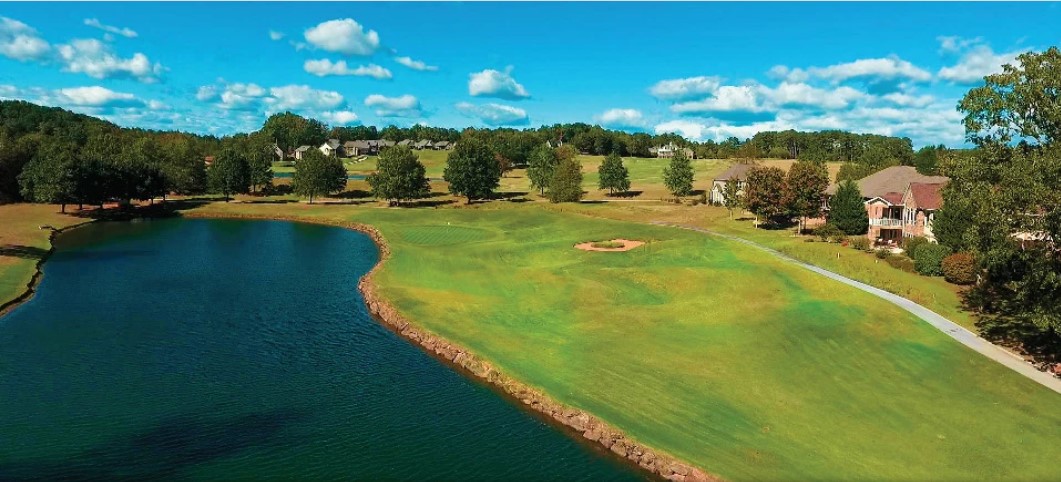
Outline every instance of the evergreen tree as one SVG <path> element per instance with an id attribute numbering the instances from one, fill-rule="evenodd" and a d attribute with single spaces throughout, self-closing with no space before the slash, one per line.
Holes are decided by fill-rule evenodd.
<path id="1" fill-rule="evenodd" d="M 493 152 L 487 144 L 475 139 L 461 140 L 455 149 L 448 156 L 446 166 L 443 173 L 443 177 L 450 185 L 449 189 L 452 194 L 464 196 L 469 204 L 475 199 L 482 199 L 489 198 L 500 184 L 501 169 L 494 156 Z"/>
<path id="2" fill-rule="evenodd" d="M 375 197 L 389 200 L 393 202 L 425 197 L 430 191 L 429 181 L 425 175 L 425 168 L 413 151 L 406 146 L 396 146 L 383 150 L 379 155 L 376 173 L 369 176 L 367 180 Z"/>
<path id="3" fill-rule="evenodd" d="M 830 203 L 830 210 L 828 214 L 828 222 L 848 235 L 863 235 L 867 232 L 869 222 L 863 199 L 858 186 L 854 181 L 848 180 L 839 184 L 835 195 Z"/>
<path id="4" fill-rule="evenodd" d="M 664 183 L 668 190 L 676 197 L 686 196 L 691 194 L 694 180 L 694 172 L 690 161 L 682 150 L 677 150 L 671 160 L 668 166 L 664 169 L 663 174 Z"/>
<path id="5" fill-rule="evenodd" d="M 728 210 L 730 219 L 732 219 L 734 210 L 741 207 L 742 203 L 740 188 L 740 180 L 732 178 L 725 182 L 725 185 L 722 192 L 723 204 Z"/>
<path id="6" fill-rule="evenodd" d="M 618 154 L 613 152 L 605 158 L 599 167 L 598 171 L 599 179 L 599 190 L 608 189 L 610 194 L 614 194 L 617 192 L 625 192 L 629 190 L 630 186 L 629 174 L 628 169 L 624 166 L 621 158 Z"/>
<path id="7" fill-rule="evenodd" d="M 567 159 L 562 161 L 558 164 L 550 181 L 549 188 L 548 197 L 551 203 L 570 202 L 577 202 L 581 199 L 583 194 L 582 187 L 583 176 L 581 170 L 581 164 L 575 159 Z"/>
<path id="8" fill-rule="evenodd" d="M 343 190 L 347 183 L 347 174 L 342 162 L 338 158 L 325 155 L 317 149 L 310 149 L 296 165 L 292 181 L 294 193 L 308 198 L 310 204 L 318 196 L 330 194 Z"/>

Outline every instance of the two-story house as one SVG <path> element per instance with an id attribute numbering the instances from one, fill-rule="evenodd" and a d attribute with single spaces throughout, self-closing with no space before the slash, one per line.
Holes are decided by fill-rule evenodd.
<path id="1" fill-rule="evenodd" d="M 929 176 L 918 173 L 913 166 L 895 166 L 887 168 L 856 181 L 862 195 L 869 220 L 868 238 L 879 244 L 888 245 L 899 245 L 904 237 L 925 236 L 933 240 L 932 223 L 936 212 L 942 204 L 940 190 L 950 179 L 945 176 Z M 832 196 L 836 192 L 837 184 L 833 184 L 827 190 L 827 195 Z"/>
<path id="2" fill-rule="evenodd" d="M 746 184 L 748 171 L 757 165 L 752 163 L 738 163 L 731 166 L 725 171 L 713 180 L 712 187 L 709 196 L 711 202 L 717 204 L 721 204 L 725 202 L 724 194 L 727 182 L 731 179 L 737 181 L 738 194 L 742 196 Z"/>

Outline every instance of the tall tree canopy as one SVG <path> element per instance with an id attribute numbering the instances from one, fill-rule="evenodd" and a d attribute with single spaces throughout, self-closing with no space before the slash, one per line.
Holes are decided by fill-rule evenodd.
<path id="1" fill-rule="evenodd" d="M 449 184 L 450 193 L 466 197 L 468 204 L 473 200 L 489 198 L 499 185 L 501 174 L 500 166 L 494 157 L 494 153 L 487 144 L 475 139 L 466 139 L 459 142 L 457 146 L 448 156 L 446 166 L 443 173 L 443 177 Z"/>
<path id="2" fill-rule="evenodd" d="M 582 184 L 583 178 L 581 170 L 581 163 L 576 159 L 572 158 L 560 161 L 555 170 L 549 184 L 548 198 L 552 203 L 569 202 L 578 202 L 583 197 Z"/>
<path id="3" fill-rule="evenodd" d="M 663 175 L 663 180 L 666 187 L 674 196 L 679 197 L 691 194 L 693 185 L 694 175 L 693 169 L 690 160 L 683 151 L 677 150 L 671 159 L 668 166 L 664 168 Z"/>
<path id="4" fill-rule="evenodd" d="M 824 193 L 829 184 L 828 173 L 824 163 L 809 161 L 799 161 L 794 163 L 787 174 L 784 187 L 782 202 L 791 214 L 800 218 L 798 229 L 802 232 L 806 218 L 817 217 L 821 214 L 822 204 Z"/>
<path id="5" fill-rule="evenodd" d="M 527 170 L 527 175 L 531 183 L 532 187 L 539 189 L 543 196 L 555 169 L 558 162 L 558 158 L 554 149 L 549 147 L 543 143 L 539 147 L 534 150 L 529 159 L 529 164 Z"/>
<path id="6" fill-rule="evenodd" d="M 276 143 L 285 153 L 303 145 L 308 145 L 316 147 L 322 145 L 327 138 L 328 131 L 326 126 L 320 121 L 313 119 L 308 119 L 290 112 L 286 112 L 271 115 L 265 122 L 261 130 L 266 139 Z"/>
<path id="7" fill-rule="evenodd" d="M 294 193 L 308 198 L 310 203 L 317 197 L 338 192 L 344 189 L 347 183 L 347 174 L 341 160 L 332 156 L 327 156 L 317 149 L 310 149 L 296 165 L 294 175 L 292 180 Z"/>
<path id="8" fill-rule="evenodd" d="M 377 164 L 377 171 L 369 176 L 367 180 L 375 197 L 396 202 L 424 197 L 430 192 L 429 182 L 425 174 L 425 168 L 413 151 L 406 146 L 395 146 L 384 150 L 380 153 Z"/>
<path id="9" fill-rule="evenodd" d="M 599 180 L 598 184 L 599 190 L 607 189 L 611 195 L 619 192 L 625 192 L 629 190 L 630 186 L 629 173 L 618 153 L 613 153 L 606 157 L 599 166 L 598 171 Z"/>
<path id="10" fill-rule="evenodd" d="M 209 184 L 211 191 L 222 194 L 227 201 L 233 194 L 240 194 L 249 192 L 250 186 L 250 176 L 249 167 L 244 152 L 234 147 L 229 147 L 219 153 L 207 171 Z"/>
<path id="11" fill-rule="evenodd" d="M 828 217 L 829 222 L 848 235 L 864 235 L 868 230 L 868 216 L 863 199 L 858 186 L 854 181 L 846 180 L 838 185 L 837 190 L 830 203 Z"/>
<path id="12" fill-rule="evenodd" d="M 784 187 L 785 175 L 784 171 L 776 167 L 769 167 L 757 166 L 752 168 L 747 172 L 743 200 L 745 208 L 756 215 L 756 225 L 759 218 L 773 219 L 785 212 L 785 207 L 782 199 Z"/>

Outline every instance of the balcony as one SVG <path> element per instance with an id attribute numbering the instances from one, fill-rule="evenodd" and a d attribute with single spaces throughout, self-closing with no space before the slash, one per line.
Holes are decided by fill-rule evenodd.
<path id="1" fill-rule="evenodd" d="M 879 218 L 877 219 L 870 219 L 869 222 L 870 226 L 875 226 L 885 228 L 901 228 L 904 224 L 902 219 Z"/>

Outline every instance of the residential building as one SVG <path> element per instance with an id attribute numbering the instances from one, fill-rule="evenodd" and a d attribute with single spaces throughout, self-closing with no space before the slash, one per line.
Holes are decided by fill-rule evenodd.
<path id="1" fill-rule="evenodd" d="M 420 140 L 413 145 L 413 149 L 430 149 L 435 144 L 429 140 Z"/>
<path id="2" fill-rule="evenodd" d="M 306 152 L 308 152 L 312 147 L 307 145 L 303 145 L 295 149 L 293 157 L 297 160 L 302 160 Z"/>
<path id="3" fill-rule="evenodd" d="M 348 157 L 351 157 L 365 155 L 372 155 L 376 153 L 374 148 L 370 145 L 368 141 L 360 140 L 355 141 L 347 141 L 343 146 Z"/>
<path id="4" fill-rule="evenodd" d="M 343 149 L 341 144 L 338 139 L 329 139 L 318 148 L 324 155 L 331 157 L 343 157 Z"/>
<path id="5" fill-rule="evenodd" d="M 904 237 L 917 236 L 925 236 L 934 240 L 932 229 L 935 214 L 942 204 L 940 190 L 950 179 L 945 176 L 929 176 L 918 173 L 913 166 L 893 166 L 856 181 L 862 195 L 869 219 L 868 238 L 884 245 L 899 245 Z M 833 184 L 827 190 L 827 196 L 835 195 L 837 184 Z"/>
<path id="6" fill-rule="evenodd" d="M 713 203 L 720 204 L 724 202 L 724 193 L 727 182 L 732 179 L 736 180 L 739 194 L 743 195 L 744 189 L 746 185 L 748 171 L 758 164 L 749 163 L 738 163 L 733 165 L 713 180 L 712 187 L 709 196 L 709 200 Z"/>
<path id="7" fill-rule="evenodd" d="M 403 140 L 397 143 L 397 145 L 405 147 L 409 147 L 412 148 L 415 141 L 414 141 L 410 139 L 403 139 Z"/>
<path id="8" fill-rule="evenodd" d="M 695 151 L 689 148 L 682 148 L 671 142 L 666 145 L 653 147 L 649 149 L 650 153 L 654 155 L 658 158 L 670 158 L 674 157 L 675 152 L 682 151 L 688 159 L 695 159 Z"/>
<path id="9" fill-rule="evenodd" d="M 433 148 L 436 150 L 446 150 L 450 149 L 450 145 L 451 143 L 447 141 L 439 141 L 433 144 Z"/>
<path id="10" fill-rule="evenodd" d="M 276 155 L 279 161 L 283 161 L 287 157 L 284 152 L 278 145 L 274 144 L 273 149 L 274 155 Z"/>

